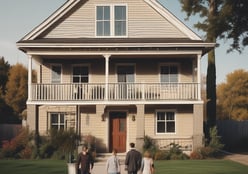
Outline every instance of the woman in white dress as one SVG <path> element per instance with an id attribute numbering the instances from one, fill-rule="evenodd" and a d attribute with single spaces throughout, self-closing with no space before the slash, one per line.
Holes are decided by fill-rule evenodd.
<path id="1" fill-rule="evenodd" d="M 142 174 L 154 174 L 155 170 L 154 169 L 154 163 L 152 157 L 151 159 L 151 155 L 147 150 L 144 154 L 144 156 L 142 160 L 142 163 L 141 168 Z"/>

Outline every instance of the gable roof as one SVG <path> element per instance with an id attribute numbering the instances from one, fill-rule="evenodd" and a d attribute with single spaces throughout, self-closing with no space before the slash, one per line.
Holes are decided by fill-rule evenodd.
<path id="1" fill-rule="evenodd" d="M 26 40 L 34 40 L 36 39 L 43 33 L 47 30 L 60 19 L 67 14 L 71 12 L 77 8 L 74 8 L 87 2 L 89 0 L 69 0 L 65 3 L 57 10 L 50 16 L 38 26 L 20 40 L 19 42 Z M 156 0 L 144 0 L 145 4 L 146 3 L 150 6 L 157 12 L 166 19 L 173 25 L 175 26 L 190 39 L 195 40 L 201 40 L 201 38 L 176 17 L 163 6 Z"/>

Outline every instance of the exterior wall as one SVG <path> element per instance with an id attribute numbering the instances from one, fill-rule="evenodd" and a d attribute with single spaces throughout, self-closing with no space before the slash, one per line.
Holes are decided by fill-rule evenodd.
<path id="1" fill-rule="evenodd" d="M 129 0 L 92 0 L 88 1 L 76 11 L 68 16 L 64 17 L 60 20 L 60 24 L 53 28 L 44 38 L 78 38 L 83 37 L 90 38 L 95 37 L 95 9 L 96 5 L 109 4 L 127 4 L 128 15 L 127 20 L 128 30 L 128 37 L 133 38 L 155 37 L 160 38 L 162 37 L 167 38 L 186 38 L 187 36 L 180 32 L 176 26 L 174 26 L 159 14 L 151 7 L 147 3 L 142 0 L 135 0 L 137 1 Z"/>
<path id="2" fill-rule="evenodd" d="M 125 60 L 121 59 L 112 59 L 115 61 L 110 61 L 109 72 L 109 83 L 116 83 L 117 79 L 116 70 L 118 65 L 135 65 L 135 83 L 143 83 L 141 82 L 149 83 L 160 83 L 159 72 L 159 66 L 167 63 L 171 62 L 175 63 L 179 65 L 179 82 L 193 82 L 193 76 L 192 63 L 191 59 L 164 59 L 166 60 L 160 59 L 155 60 L 153 59 L 129 59 Z M 101 59 L 96 59 L 90 60 L 80 61 L 76 64 L 89 65 L 89 83 L 105 83 L 105 65 L 104 58 Z M 61 78 L 62 83 L 71 83 L 72 81 L 71 76 L 73 64 L 70 62 L 61 64 L 62 70 L 62 80 Z M 51 65 L 54 63 L 45 63 L 42 67 L 42 83 L 51 83 Z"/>
<path id="3" fill-rule="evenodd" d="M 50 106 L 44 105 L 39 107 L 39 131 L 40 135 L 46 135 L 48 130 L 50 130 L 50 118 L 48 113 L 53 112 L 57 112 L 55 113 L 61 112 L 65 113 L 68 112 L 72 112 L 76 114 L 76 106 Z"/>

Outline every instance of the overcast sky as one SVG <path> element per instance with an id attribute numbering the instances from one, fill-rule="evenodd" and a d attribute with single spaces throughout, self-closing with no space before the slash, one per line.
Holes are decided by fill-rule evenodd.
<path id="1" fill-rule="evenodd" d="M 66 2 L 66 0 L 0 0 L 0 56 L 2 56 L 12 65 L 17 63 L 21 63 L 27 66 L 27 56 L 16 48 L 16 42 L 18 41 L 34 28 L 38 25 L 50 15 L 58 8 Z M 235 52 L 227 54 L 226 51 L 228 48 L 228 42 L 219 41 L 220 47 L 216 48 L 216 65 L 217 83 L 225 82 L 226 78 L 226 75 L 232 72 L 237 69 L 243 69 L 248 71 L 248 46 L 242 54 Z M 160 0 L 165 7 L 190 28 L 201 37 L 204 35 L 193 27 L 193 23 L 200 19 L 198 18 L 193 18 L 189 21 L 185 21 L 184 19 L 186 15 L 181 10 L 180 3 L 176 0 Z M 202 73 L 206 75 L 207 65 L 207 56 L 204 56 L 201 61 L 202 67 Z"/>

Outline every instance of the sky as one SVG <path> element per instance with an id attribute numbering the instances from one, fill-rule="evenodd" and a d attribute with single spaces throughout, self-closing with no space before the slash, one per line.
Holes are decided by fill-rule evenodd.
<path id="1" fill-rule="evenodd" d="M 9 64 L 13 65 L 17 63 L 21 63 L 27 66 L 28 59 L 26 55 L 22 52 L 17 49 L 16 44 L 19 40 L 31 31 L 53 13 L 57 9 L 67 1 L 65 0 L 0 0 L 0 57 L 4 57 Z M 238 69 L 243 69 L 248 72 L 248 48 L 247 46 L 241 55 L 237 52 L 232 52 L 227 54 L 227 50 L 229 45 L 229 41 L 217 41 L 221 45 L 215 49 L 216 59 L 216 80 L 217 84 L 221 83 L 226 82 L 226 75 L 229 74 Z M 197 34 L 203 38 L 203 34 L 192 26 L 200 19 L 197 17 L 191 18 L 187 21 L 185 21 L 186 14 L 181 11 L 179 0 L 160 0 L 161 3 L 180 20 L 187 26 Z M 207 71 L 207 57 L 208 56 L 204 55 L 201 61 L 201 68 L 202 74 L 206 75 Z"/>

